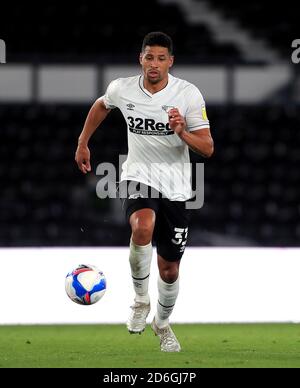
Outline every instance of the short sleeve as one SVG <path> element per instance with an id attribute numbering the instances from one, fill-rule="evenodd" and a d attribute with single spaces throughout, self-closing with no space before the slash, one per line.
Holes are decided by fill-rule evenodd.
<path id="1" fill-rule="evenodd" d="M 117 107 L 118 107 L 119 97 L 119 80 L 115 80 L 111 82 L 108 87 L 105 94 L 101 98 L 105 105 L 107 109 L 113 109 Z"/>
<path id="2" fill-rule="evenodd" d="M 197 87 L 191 84 L 191 90 L 187 97 L 188 99 L 188 106 L 185 119 L 186 119 L 188 130 L 191 132 L 203 128 L 210 128 L 210 124 L 207 115 L 206 111 L 206 107 L 204 99 L 201 93 Z"/>

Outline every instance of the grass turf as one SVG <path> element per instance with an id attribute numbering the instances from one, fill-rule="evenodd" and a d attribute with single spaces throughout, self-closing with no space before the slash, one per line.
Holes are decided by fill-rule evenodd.
<path id="1" fill-rule="evenodd" d="M 182 353 L 164 353 L 160 351 L 158 338 L 154 336 L 148 325 L 143 335 L 128 335 L 125 325 L 39 326 L 0 326 L 0 339 L 1 347 L 0 368 L 92 368 L 221 368 L 235 368 L 239 367 L 264 368 L 300 368 L 300 325 L 294 324 L 225 324 L 221 325 L 196 324 L 192 325 L 172 325 L 173 329 L 181 343 Z"/>

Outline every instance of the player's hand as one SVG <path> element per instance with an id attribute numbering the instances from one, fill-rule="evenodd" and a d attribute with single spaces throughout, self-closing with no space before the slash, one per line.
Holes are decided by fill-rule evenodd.
<path id="1" fill-rule="evenodd" d="M 180 134 L 186 130 L 187 126 L 186 122 L 183 116 L 182 116 L 177 108 L 173 108 L 175 109 L 171 109 L 168 113 L 169 117 L 169 123 L 170 127 L 176 134 L 180 136 Z"/>
<path id="2" fill-rule="evenodd" d="M 91 171 L 90 158 L 90 151 L 88 147 L 89 146 L 78 145 L 75 156 L 75 160 L 77 164 L 79 169 L 85 174 L 86 174 Z"/>

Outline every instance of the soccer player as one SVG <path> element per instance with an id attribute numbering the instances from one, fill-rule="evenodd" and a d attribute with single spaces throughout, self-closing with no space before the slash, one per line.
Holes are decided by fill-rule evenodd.
<path id="1" fill-rule="evenodd" d="M 111 82 L 105 94 L 95 102 L 90 111 L 79 139 L 75 158 L 80 170 L 85 174 L 91 171 L 88 143 L 92 135 L 111 110 L 118 107 L 121 111 L 128 125 L 128 156 L 123 168 L 121 179 L 121 188 L 125 183 L 128 195 L 123 204 L 132 232 L 129 258 L 134 289 L 136 295 L 127 324 L 130 333 L 142 333 L 146 326 L 146 320 L 150 310 L 150 298 L 148 292 L 148 287 L 152 254 L 152 241 L 156 241 L 159 274 L 158 283 L 158 297 L 156 313 L 151 324 L 154 333 L 159 337 L 161 350 L 167 352 L 179 352 L 181 347 L 169 323 L 169 318 L 174 308 L 179 291 L 179 273 L 180 263 L 186 246 L 189 221 L 189 211 L 186 207 L 186 203 L 192 196 L 189 148 L 204 157 L 211 157 L 214 148 L 203 97 L 197 87 L 190 83 L 172 76 L 170 70 L 174 61 L 172 39 L 163 32 L 151 32 L 145 36 L 139 59 L 143 74 L 132 77 L 117 79 Z"/>

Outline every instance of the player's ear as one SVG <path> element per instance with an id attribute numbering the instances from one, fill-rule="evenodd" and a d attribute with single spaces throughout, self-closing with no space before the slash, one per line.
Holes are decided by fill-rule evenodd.
<path id="1" fill-rule="evenodd" d="M 169 68 L 171 68 L 173 66 L 174 62 L 174 56 L 170 56 Z"/>
<path id="2" fill-rule="evenodd" d="M 142 63 L 143 53 L 140 53 L 139 60 L 139 61 L 142 66 Z"/>

